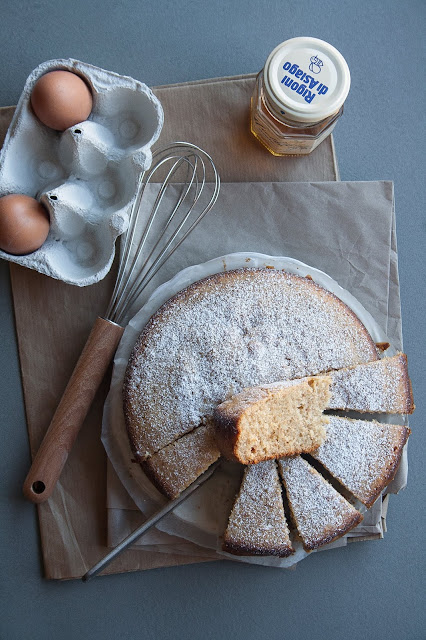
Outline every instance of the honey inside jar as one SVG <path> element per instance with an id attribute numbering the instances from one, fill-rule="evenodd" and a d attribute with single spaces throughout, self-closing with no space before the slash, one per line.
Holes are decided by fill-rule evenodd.
<path id="1" fill-rule="evenodd" d="M 274 155 L 301 155 L 310 153 L 331 133 L 343 111 L 343 104 L 349 91 L 350 75 L 346 62 L 339 52 L 329 44 L 314 38 L 295 38 L 279 45 L 269 56 L 264 69 L 258 74 L 251 102 L 251 132 Z"/>

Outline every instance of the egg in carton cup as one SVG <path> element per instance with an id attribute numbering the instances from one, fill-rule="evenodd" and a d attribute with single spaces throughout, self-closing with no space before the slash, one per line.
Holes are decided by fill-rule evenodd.
<path id="1" fill-rule="evenodd" d="M 28 77 L 7 134 L 0 156 L 0 196 L 10 196 L 0 199 L 0 257 L 74 285 L 85 286 L 99 281 L 108 273 L 114 258 L 116 238 L 127 229 L 141 172 L 149 168 L 152 160 L 151 148 L 160 135 L 164 118 L 161 104 L 148 87 L 139 81 L 72 59 L 58 59 L 42 63 Z M 42 236 L 41 246 L 34 251 L 26 236 Z M 37 199 L 30 211 L 27 206 L 31 198 L 14 200 L 10 194 L 18 194 Z M 23 234 L 17 243 L 15 236 L 15 221 L 22 222 Z M 50 217 L 50 227 L 44 220 Z M 66 94 L 73 93 L 73 100 Z"/>

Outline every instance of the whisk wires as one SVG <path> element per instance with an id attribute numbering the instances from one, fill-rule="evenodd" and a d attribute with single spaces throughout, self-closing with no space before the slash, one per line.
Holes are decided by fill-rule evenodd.
<path id="1" fill-rule="evenodd" d="M 124 316 L 164 264 L 211 209 L 217 200 L 220 188 L 220 179 L 215 166 L 210 156 L 198 146 L 184 142 L 176 142 L 155 152 L 151 168 L 142 173 L 140 177 L 127 231 L 123 240 L 122 252 L 116 282 L 106 315 L 107 318 L 119 324 L 123 322 Z M 166 175 L 160 185 L 132 258 L 132 248 L 135 244 L 135 236 L 141 212 L 144 208 L 144 196 L 148 185 L 156 182 L 155 178 L 161 170 Z M 171 184 L 175 184 L 178 188 L 176 201 L 168 214 L 164 215 L 161 206 Z M 209 200 L 203 204 L 201 198 L 206 184 L 208 169 L 212 177 L 213 190 Z M 154 227 L 158 222 L 160 226 L 152 247 L 148 252 L 147 244 Z M 177 176 L 184 171 L 184 179 L 177 184 Z"/>

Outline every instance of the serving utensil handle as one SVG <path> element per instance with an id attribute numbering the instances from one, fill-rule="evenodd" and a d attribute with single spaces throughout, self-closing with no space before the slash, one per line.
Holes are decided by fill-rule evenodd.
<path id="1" fill-rule="evenodd" d="M 92 403 L 94 397 L 114 354 L 123 333 L 124 328 L 114 322 L 98 317 L 95 322 L 71 377 L 24 483 L 23 489 L 25 497 L 35 503 L 41 503 L 47 500 L 52 493 L 63 469 L 74 442 Z"/>

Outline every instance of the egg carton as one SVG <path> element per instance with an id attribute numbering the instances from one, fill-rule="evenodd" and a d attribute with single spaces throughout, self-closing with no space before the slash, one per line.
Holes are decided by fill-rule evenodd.
<path id="1" fill-rule="evenodd" d="M 86 286 L 101 280 L 108 273 L 114 258 L 116 238 L 127 229 L 131 210 L 135 199 L 140 173 L 151 165 L 152 158 L 151 147 L 160 135 L 164 118 L 161 104 L 146 85 L 129 77 L 119 75 L 73 59 L 57 59 L 40 64 L 28 77 L 11 123 L 0 156 L 0 196 L 12 193 L 29 195 L 39 200 L 49 211 L 51 223 L 48 239 L 37 251 L 21 257 L 0 251 L 0 257 L 40 272 L 73 285 Z M 40 122 L 32 111 L 30 97 L 34 85 L 43 74 L 57 69 L 71 71 L 82 77 L 92 90 L 93 106 L 89 119 L 60 133 L 49 128 Z"/>

